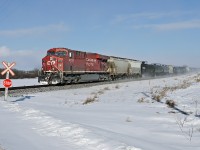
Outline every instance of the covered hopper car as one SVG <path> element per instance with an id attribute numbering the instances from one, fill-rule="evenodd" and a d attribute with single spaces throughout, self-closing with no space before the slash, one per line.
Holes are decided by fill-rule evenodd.
<path id="1" fill-rule="evenodd" d="M 110 56 L 107 62 L 108 66 L 108 71 L 111 78 L 113 79 L 121 77 L 137 77 L 141 76 L 141 64 L 142 62 L 137 60 L 122 58 Z"/>

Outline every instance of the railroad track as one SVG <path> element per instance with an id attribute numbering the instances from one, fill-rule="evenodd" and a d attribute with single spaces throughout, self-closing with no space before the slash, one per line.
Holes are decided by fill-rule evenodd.
<path id="1" fill-rule="evenodd" d="M 9 90 L 13 90 L 24 89 L 32 89 L 36 88 L 47 87 L 51 85 L 32 85 L 30 86 L 22 86 L 14 87 L 10 87 Z M 0 91 L 4 91 L 6 89 L 4 88 L 0 88 Z"/>
<path id="2" fill-rule="evenodd" d="M 95 86 L 99 85 L 110 84 L 126 82 L 136 81 L 147 80 L 172 77 L 173 76 L 161 76 L 157 77 L 152 77 L 140 78 L 122 79 L 112 81 L 108 81 L 100 82 L 102 81 L 86 82 L 82 82 L 74 84 L 56 85 L 41 85 L 23 86 L 13 87 L 9 88 L 9 96 L 21 96 L 25 94 L 30 94 L 44 92 L 51 91 L 64 90 L 71 89 L 75 89 L 87 87 Z M 5 88 L 0 88 L 0 97 L 4 95 Z"/>
<path id="3" fill-rule="evenodd" d="M 72 89 L 80 88 L 93 86 L 95 85 L 104 84 L 101 82 L 97 81 L 95 82 L 82 82 L 74 84 L 57 85 L 38 85 L 26 86 L 10 87 L 9 90 L 9 96 L 13 97 L 14 96 L 21 96 L 25 94 L 29 94 L 42 92 L 53 91 L 61 90 Z M 0 97 L 5 95 L 4 94 L 5 88 L 0 88 Z"/>

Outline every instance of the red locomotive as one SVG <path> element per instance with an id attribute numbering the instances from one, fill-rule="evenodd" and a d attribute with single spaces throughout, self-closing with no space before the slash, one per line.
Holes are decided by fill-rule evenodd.
<path id="1" fill-rule="evenodd" d="M 95 53 L 90 53 L 79 51 L 73 50 L 66 48 L 52 48 L 47 51 L 47 55 L 42 59 L 42 70 L 38 80 L 41 83 L 51 84 L 66 83 L 73 83 L 77 82 L 81 80 L 83 81 L 92 80 L 106 80 L 110 77 L 109 76 L 107 61 L 110 57 L 102 55 Z"/>

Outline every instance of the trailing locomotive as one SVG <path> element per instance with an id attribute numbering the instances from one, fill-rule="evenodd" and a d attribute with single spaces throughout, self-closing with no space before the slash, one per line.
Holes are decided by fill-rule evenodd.
<path id="1" fill-rule="evenodd" d="M 175 66 L 169 65 L 153 64 L 147 64 L 146 62 L 142 62 L 141 69 L 143 77 L 144 76 L 149 76 L 153 77 L 157 76 L 164 75 L 182 74 L 190 72 L 190 68 L 186 66 Z"/>
<path id="2" fill-rule="evenodd" d="M 142 77 L 142 75 L 154 76 L 167 74 L 171 74 L 175 72 L 179 73 L 182 68 L 173 68 L 172 66 L 156 64 L 148 64 L 144 62 L 138 60 L 109 56 L 99 54 L 73 50 L 66 48 L 52 48 L 47 51 L 47 55 L 42 59 L 42 67 L 41 72 L 38 78 L 38 82 L 46 84 L 57 84 L 74 83 L 84 81 L 92 81 L 99 80 L 97 81 L 106 80 L 114 80 L 118 78 L 131 77 Z"/>

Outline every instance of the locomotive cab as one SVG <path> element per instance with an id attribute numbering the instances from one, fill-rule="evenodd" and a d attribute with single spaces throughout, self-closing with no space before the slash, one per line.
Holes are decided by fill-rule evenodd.
<path id="1" fill-rule="evenodd" d="M 64 69 L 63 62 L 65 58 L 66 56 L 67 58 L 68 51 L 66 49 L 62 48 L 54 48 L 47 51 L 47 55 L 42 59 L 42 74 L 39 75 L 38 82 L 42 83 L 43 84 L 55 84 L 62 83 L 63 69 Z"/>
<path id="2" fill-rule="evenodd" d="M 47 56 L 45 56 L 42 60 L 42 69 L 47 72 L 52 72 L 63 71 L 63 60 L 65 56 L 66 58 L 67 52 L 65 51 L 60 51 L 50 50 L 47 52 Z"/>

